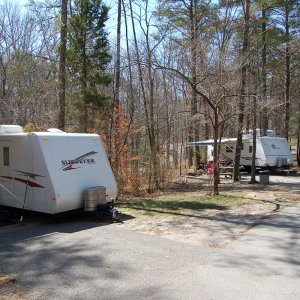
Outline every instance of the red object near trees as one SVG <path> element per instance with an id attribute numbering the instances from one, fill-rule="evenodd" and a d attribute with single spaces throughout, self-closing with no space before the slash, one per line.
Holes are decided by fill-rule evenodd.
<path id="1" fill-rule="evenodd" d="M 214 162 L 213 161 L 209 161 L 207 165 L 207 174 L 213 174 L 214 172 Z"/>

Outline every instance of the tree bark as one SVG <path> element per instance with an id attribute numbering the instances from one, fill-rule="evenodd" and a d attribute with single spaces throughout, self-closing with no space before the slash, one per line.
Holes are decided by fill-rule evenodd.
<path id="1" fill-rule="evenodd" d="M 289 135 L 289 129 L 290 109 L 290 82 L 291 78 L 290 65 L 290 58 L 291 56 L 289 42 L 290 34 L 289 13 L 289 9 L 288 4 L 286 4 L 285 11 L 285 35 L 287 42 L 286 40 L 285 55 L 285 127 L 284 125 L 285 138 L 288 139 Z"/>
<path id="2" fill-rule="evenodd" d="M 86 52 L 86 36 L 84 32 L 84 41 L 82 47 L 82 61 L 81 80 L 81 87 L 83 98 L 83 103 L 82 122 L 82 131 L 84 132 L 88 132 L 88 110 L 87 91 L 87 71 Z"/>
<path id="3" fill-rule="evenodd" d="M 253 118 L 253 124 L 252 128 L 253 132 L 253 139 L 252 146 L 253 144 L 252 151 L 252 155 L 251 172 L 251 176 L 250 183 L 252 184 L 256 183 L 255 175 L 256 169 L 256 147 L 257 145 L 256 140 L 256 136 L 257 118 L 256 114 L 257 106 L 257 101 L 256 94 L 253 98 L 253 108 L 252 112 Z"/>
<path id="4" fill-rule="evenodd" d="M 218 145 L 219 139 L 219 127 L 218 112 L 218 108 L 217 108 L 213 110 L 214 114 L 214 122 L 213 126 L 214 134 L 214 147 L 213 145 L 214 153 L 213 157 L 214 167 L 214 171 L 213 190 L 213 194 L 215 195 L 219 195 L 219 184 L 220 180 L 219 173 L 219 143 Z"/>
<path id="5" fill-rule="evenodd" d="M 241 72 L 241 83 L 240 94 L 239 105 L 238 124 L 237 139 L 235 155 L 234 168 L 234 181 L 239 181 L 239 172 L 240 162 L 242 143 L 242 134 L 244 119 L 245 97 L 246 88 L 246 84 L 248 64 L 247 59 L 248 61 L 249 39 L 249 31 L 250 9 L 250 0 L 245 0 L 245 23 L 244 28 L 243 43 L 242 54 L 243 62 Z"/>
<path id="6" fill-rule="evenodd" d="M 149 102 L 147 99 L 144 81 L 141 63 L 139 52 L 135 27 L 134 18 L 134 14 L 131 1 L 129 1 L 129 5 L 131 14 L 132 27 L 134 39 L 134 43 L 136 52 L 137 65 L 139 77 L 140 85 L 142 92 L 143 101 L 144 109 L 146 120 L 146 124 L 149 143 L 150 149 L 150 159 L 151 169 L 150 167 L 149 189 L 150 191 L 159 187 L 159 161 L 157 155 L 157 146 L 155 134 L 154 113 L 154 83 L 152 71 L 152 52 L 150 48 L 149 41 L 149 29 L 148 27 L 145 33 L 146 35 L 146 51 L 147 49 L 146 58 L 147 56 L 146 66 L 148 74 L 149 86 Z M 146 2 L 146 11 L 147 9 L 148 2 Z M 146 21 L 147 25 L 149 28 L 149 25 Z"/>
<path id="7" fill-rule="evenodd" d="M 300 166 L 300 127 L 298 128 L 297 137 L 297 145 L 296 154 L 297 152 L 296 156 L 297 155 L 296 157 L 297 161 L 297 165 Z"/>
<path id="8" fill-rule="evenodd" d="M 196 86 L 197 82 L 197 59 L 198 57 L 197 48 L 198 37 L 197 32 L 196 1 L 192 0 L 190 2 L 189 14 L 190 24 L 190 31 L 191 53 L 191 79 L 194 86 Z M 197 123 L 194 117 L 197 113 L 197 94 L 193 88 L 192 93 L 190 108 L 191 112 L 190 126 L 189 133 L 189 142 L 195 141 L 200 139 L 199 128 L 196 123 Z M 200 161 L 200 149 L 197 145 L 195 148 L 195 166 L 197 166 Z M 189 157 L 189 168 L 193 163 L 193 157 L 194 155 L 193 150 L 190 146 Z"/>
<path id="9" fill-rule="evenodd" d="M 59 100 L 59 111 L 58 126 L 61 130 L 65 130 L 65 119 L 66 97 L 66 55 L 67 33 L 67 10 L 68 0 L 61 0 L 61 24 L 60 37 L 61 37 L 60 41 L 59 54 L 60 58 L 59 63 L 59 96 L 58 94 Z"/>
<path id="10" fill-rule="evenodd" d="M 120 136 L 120 90 L 121 68 L 121 0 L 118 0 L 118 6 L 117 29 L 117 46 L 116 61 L 115 86 L 114 109 L 114 114 L 115 118 L 114 125 L 114 130 L 115 136 L 114 143 L 115 153 L 114 170 L 116 174 L 118 174 L 119 164 L 118 158 L 120 153 L 120 143 L 121 145 Z"/>
<path id="11" fill-rule="evenodd" d="M 262 22 L 261 26 L 262 32 L 262 51 L 261 55 L 262 59 L 262 65 L 261 69 L 262 75 L 262 98 L 263 106 L 261 119 L 262 135 L 266 135 L 268 127 L 268 111 L 266 106 L 267 104 L 267 69 L 266 71 L 267 65 L 267 47 L 266 42 L 267 32 L 266 34 L 267 21 L 266 10 L 264 6 L 262 9 Z"/>

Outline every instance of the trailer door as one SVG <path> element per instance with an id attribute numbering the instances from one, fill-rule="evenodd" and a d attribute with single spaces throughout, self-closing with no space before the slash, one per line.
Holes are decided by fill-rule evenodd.
<path id="1" fill-rule="evenodd" d="M 13 174 L 13 168 L 12 163 L 13 165 L 12 154 L 13 154 L 11 142 L 7 141 L 0 141 L 0 180 L 1 184 L 5 186 L 9 191 L 13 192 L 13 177 L 12 172 Z M 17 201 L 6 191 L 1 187 L 0 188 L 0 204 L 4 205 L 8 205 L 11 206 L 13 202 Z"/>

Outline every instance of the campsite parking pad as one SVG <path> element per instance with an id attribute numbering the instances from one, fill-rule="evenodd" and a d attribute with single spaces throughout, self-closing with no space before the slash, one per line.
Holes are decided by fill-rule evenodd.
<path id="1" fill-rule="evenodd" d="M 145 228 L 139 227 L 145 221 L 141 218 L 134 218 L 121 224 L 104 223 L 89 219 L 71 220 L 58 224 L 48 218 L 29 220 L 25 226 L 13 225 L 0 228 L 0 274 L 14 278 L 5 286 L 1 286 L 0 276 L 0 299 L 227 299 L 300 299 L 300 255 L 299 251 L 300 217 L 300 205 L 296 206 L 296 201 L 299 196 L 299 183 L 287 183 L 287 188 L 294 193 L 282 194 L 282 185 L 273 184 L 269 191 L 264 190 L 260 197 L 265 198 L 272 193 L 268 200 L 276 199 L 288 207 L 272 213 L 274 202 L 256 201 L 257 206 L 264 203 L 272 209 L 257 220 L 251 212 L 246 220 L 230 221 L 236 213 L 221 212 L 220 221 L 211 212 L 204 219 L 204 212 L 198 212 L 199 218 L 182 216 L 191 223 L 167 219 L 174 217 L 165 215 L 164 220 L 151 216 L 153 224 Z M 148 230 L 157 220 L 161 224 L 156 228 L 168 228 L 171 234 L 154 233 Z M 218 231 L 230 232 L 231 223 L 236 231 L 234 239 L 226 234 L 222 235 Z M 189 236 L 195 227 L 200 231 L 192 238 L 184 239 L 184 234 Z M 183 227 L 183 231 L 174 236 L 176 228 Z M 241 213 L 235 215 L 242 216 L 246 209 L 239 207 Z M 257 192 L 252 190 L 253 199 L 258 197 Z M 203 221 L 198 224 L 190 225 L 198 220 Z M 256 207 L 255 211 L 261 211 L 262 207 Z"/>

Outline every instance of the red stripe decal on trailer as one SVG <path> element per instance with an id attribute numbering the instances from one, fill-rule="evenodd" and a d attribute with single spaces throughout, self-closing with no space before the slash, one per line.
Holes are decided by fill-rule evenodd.
<path id="1" fill-rule="evenodd" d="M 3 178 L 15 180 L 25 184 L 27 184 L 31 187 L 38 188 L 45 188 L 45 187 L 34 182 L 26 180 L 26 179 L 19 178 L 15 178 L 7 176 L 0 176 Z"/>

